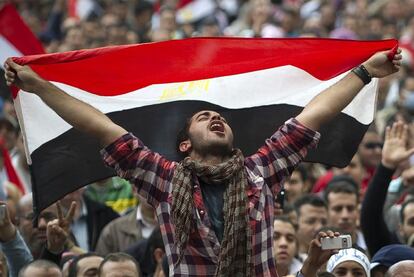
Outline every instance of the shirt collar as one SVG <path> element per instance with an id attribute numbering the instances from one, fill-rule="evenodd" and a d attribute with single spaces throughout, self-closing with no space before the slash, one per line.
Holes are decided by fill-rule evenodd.
<path id="1" fill-rule="evenodd" d="M 87 215 L 87 209 L 85 203 L 81 197 L 80 203 L 81 205 L 81 210 L 80 217 L 86 217 Z"/>
<path id="2" fill-rule="evenodd" d="M 148 227 L 149 228 L 153 226 L 153 225 L 148 222 L 148 220 L 147 222 L 143 216 L 141 206 L 142 205 L 138 205 L 137 210 L 136 218 L 138 222 L 144 226 L 144 227 Z"/>

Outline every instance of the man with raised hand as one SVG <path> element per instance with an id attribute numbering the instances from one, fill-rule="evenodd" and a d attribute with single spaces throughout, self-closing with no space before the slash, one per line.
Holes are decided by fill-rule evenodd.
<path id="1" fill-rule="evenodd" d="M 116 170 L 118 175 L 136 185 L 140 194 L 156 209 L 170 266 L 170 271 L 173 275 L 222 276 L 277 276 L 272 250 L 274 196 L 272 191 L 278 191 L 280 185 L 303 159 L 310 148 L 315 147 L 320 137 L 319 128 L 340 113 L 372 78 L 381 78 L 397 72 L 400 66 L 401 54 L 399 49 L 392 60 L 388 60 L 388 52 L 379 52 L 348 74 L 344 78 L 315 97 L 296 118 L 290 119 L 275 132 L 256 153 L 244 158 L 241 151 L 233 148 L 233 132 L 223 117 L 215 111 L 200 111 L 193 115 L 187 122 L 177 140 L 177 149 L 186 156 L 180 163 L 169 161 L 149 149 L 137 138 L 96 109 L 70 96 L 49 82 L 42 79 L 27 66 L 20 66 L 9 59 L 5 65 L 6 82 L 38 96 L 62 118 L 77 129 L 96 138 L 106 147 L 102 151 L 105 162 Z M 311 244 L 311 255 L 305 262 L 300 274 L 306 276 L 314 276 L 319 267 L 330 258 L 331 251 L 321 251 L 319 242 Z M 331 231 L 318 236 L 335 236 Z"/>

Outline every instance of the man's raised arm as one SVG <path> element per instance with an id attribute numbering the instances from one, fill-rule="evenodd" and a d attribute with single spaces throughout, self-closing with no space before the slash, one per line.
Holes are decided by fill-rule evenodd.
<path id="1" fill-rule="evenodd" d="M 371 77 L 381 78 L 396 72 L 399 70 L 401 59 L 402 58 L 400 49 L 399 49 L 391 62 L 388 58 L 389 51 L 378 52 L 362 64 L 362 68 L 358 67 L 356 71 L 351 72 L 338 82 L 324 91 L 314 98 L 311 101 L 296 118 L 300 122 L 309 128 L 316 131 L 324 124 L 330 121 L 344 109 L 348 105 L 364 86 L 365 82 L 369 82 Z"/>
<path id="2" fill-rule="evenodd" d="M 22 66 L 17 64 L 8 58 L 4 66 L 7 85 L 15 85 L 25 91 L 33 93 L 40 97 L 43 101 L 63 119 L 68 123 L 78 130 L 98 139 L 103 146 L 106 146 L 127 132 L 125 129 L 111 121 L 106 115 L 88 104 L 81 101 L 67 94 L 51 83 L 43 79 L 39 76 L 27 66 Z"/>

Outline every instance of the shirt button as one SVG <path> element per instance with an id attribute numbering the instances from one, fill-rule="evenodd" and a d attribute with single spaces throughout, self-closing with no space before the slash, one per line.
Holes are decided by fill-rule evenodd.
<path id="1" fill-rule="evenodd" d="M 200 214 L 203 215 L 204 215 L 205 211 L 204 213 L 204 210 L 200 210 Z"/>

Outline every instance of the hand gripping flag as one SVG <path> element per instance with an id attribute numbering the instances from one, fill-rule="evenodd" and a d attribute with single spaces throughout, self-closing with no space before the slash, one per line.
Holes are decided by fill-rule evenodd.
<path id="1" fill-rule="evenodd" d="M 350 70 L 367 59 L 377 51 L 391 49 L 397 45 L 396 40 L 376 41 L 352 41 L 321 39 L 254 39 L 232 38 L 197 38 L 137 45 L 111 47 L 54 54 L 23 57 L 14 59 L 17 63 L 30 65 L 34 71 L 69 94 L 99 109 L 113 120 L 142 139 L 146 145 L 170 159 L 177 159 L 175 148 L 176 135 L 186 119 L 195 112 L 204 109 L 217 110 L 226 117 L 235 134 L 235 146 L 241 148 L 245 155 L 253 154 L 273 132 L 286 120 L 297 115 L 313 97 L 339 80 Z M 36 95 L 20 91 L 13 97 L 24 136 L 33 177 L 34 204 L 39 211 L 64 195 L 86 184 L 114 175 L 114 171 L 105 167 L 99 154 L 100 147 L 97 141 L 75 130 L 41 101 Z M 318 162 L 344 167 L 353 156 L 374 115 L 377 80 L 365 87 L 345 110 L 321 130 L 322 136 L 319 147 L 308 154 L 307 161 Z"/>

